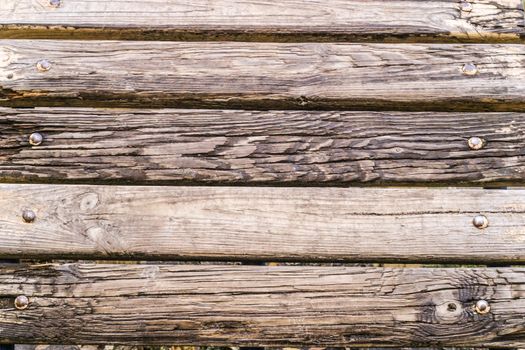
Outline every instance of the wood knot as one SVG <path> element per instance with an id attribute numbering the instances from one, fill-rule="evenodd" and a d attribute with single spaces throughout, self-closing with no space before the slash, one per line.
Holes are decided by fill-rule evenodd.
<path id="1" fill-rule="evenodd" d="M 0 68 L 4 68 L 9 66 L 9 65 L 15 61 L 15 54 L 9 49 L 5 47 L 1 47 L 3 48 L 0 48 Z"/>
<path id="2" fill-rule="evenodd" d="M 80 200 L 80 209 L 84 211 L 87 210 L 93 209 L 98 205 L 99 201 L 99 195 L 96 193 L 92 192 L 84 194 Z"/>
<path id="3" fill-rule="evenodd" d="M 439 323 L 456 323 L 465 317 L 465 311 L 463 307 L 462 303 L 456 300 L 449 300 L 451 301 L 446 301 L 438 305 L 436 305 L 434 314 L 435 320 Z"/>

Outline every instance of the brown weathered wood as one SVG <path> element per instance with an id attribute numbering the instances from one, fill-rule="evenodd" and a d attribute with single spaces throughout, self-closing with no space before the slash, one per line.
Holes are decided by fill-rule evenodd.
<path id="1" fill-rule="evenodd" d="M 169 0 L 160 1 L 150 0 L 107 1 L 101 0 L 63 0 L 58 8 L 48 6 L 48 0 L 1 0 L 0 5 L 0 36 L 12 38 L 90 38 L 175 40 L 244 40 L 267 41 L 282 40 L 305 41 L 313 40 L 404 41 L 519 42 L 523 40 L 524 15 L 521 0 L 469 0 L 472 4 L 472 12 L 460 11 L 460 1 L 440 0 L 385 1 L 381 0 L 307 0 L 256 1 L 250 0 L 195 0 L 191 1 Z"/>
<path id="2" fill-rule="evenodd" d="M 15 345 L 15 350 L 102 350 L 102 347 L 107 350 L 136 350 L 136 346 L 132 345 L 65 345 L 34 345 L 29 344 L 21 345 Z M 433 347 L 419 347 L 415 348 L 403 347 L 392 348 L 392 347 L 387 348 L 381 347 L 363 347 L 365 348 L 352 347 L 352 349 L 359 350 L 433 350 L 443 350 L 443 348 Z M 207 346 L 178 345 L 169 345 L 165 346 L 171 350 L 201 350 L 203 347 L 207 349 Z M 445 350 L 489 350 L 486 348 L 473 347 L 469 348 L 457 348 L 445 348 Z M 289 347 L 285 350 L 298 350 L 301 348 L 293 348 Z M 314 349 L 319 350 L 319 347 Z"/>
<path id="3" fill-rule="evenodd" d="M 301 184 L 324 183 L 368 183 L 372 184 L 405 183 L 512 185 L 525 184 L 525 113 L 440 113 L 273 111 L 268 112 L 229 110 L 129 110 L 48 108 L 24 109 L 0 108 L 0 179 L 4 181 L 25 182 L 38 181 L 154 184 L 195 183 L 294 183 Z M 472 136 L 482 137 L 486 143 L 483 149 L 474 151 L 469 148 L 467 140 Z M 45 139 L 40 146 L 31 146 L 27 140 L 32 132 L 40 132 Z"/>
<path id="4" fill-rule="evenodd" d="M 521 268 L 405 269 L 297 266 L 271 267 L 252 266 L 98 265 L 67 265 L 8 266 L 0 268 L 1 340 L 14 342 L 79 343 L 169 344 L 173 343 L 219 345 L 306 346 L 452 346 L 523 347 L 525 343 L 525 270 Z M 13 307 L 13 299 L 22 293 L 30 298 L 28 309 L 18 310 Z M 488 300 L 491 310 L 486 314 L 477 314 L 473 308 L 479 299 Z"/>
<path id="5" fill-rule="evenodd" d="M 102 350 L 100 346 L 94 345 L 37 345 L 25 344 L 21 345 L 17 344 L 14 350 Z M 126 347 L 122 348 L 122 347 L 117 348 L 111 347 L 107 350 L 136 350 L 131 347 Z M 175 350 L 185 350 L 183 349 L 172 349 Z M 189 350 L 191 349 L 186 349 Z M 198 349 L 193 349 L 196 350 Z"/>
<path id="6" fill-rule="evenodd" d="M 525 51 L 523 45 L 387 44 L 272 43 L 206 42 L 147 42 L 4 40 L 0 42 L 0 105 L 33 107 L 38 105 L 59 106 L 116 106 L 237 107 L 263 108 L 342 109 L 467 110 L 521 111 L 525 110 Z M 462 74 L 463 65 L 471 62 L 478 64 L 479 75 L 469 76 Z M 47 59 L 51 65 L 50 71 L 42 72 L 37 69 L 37 61 Z"/>
<path id="7" fill-rule="evenodd" d="M 328 261 L 463 262 L 487 264 L 525 262 L 525 190 L 510 191 L 477 189 L 331 188 L 191 187 L 82 186 L 72 185 L 0 185 L 0 256 L 22 258 L 88 258 L 225 260 L 292 261 Z M 489 219 L 489 227 L 484 229 L 475 228 L 472 221 L 477 214 L 483 214 Z M 31 210 L 37 215 L 33 223 L 26 223 L 22 217 L 23 210 Z"/>

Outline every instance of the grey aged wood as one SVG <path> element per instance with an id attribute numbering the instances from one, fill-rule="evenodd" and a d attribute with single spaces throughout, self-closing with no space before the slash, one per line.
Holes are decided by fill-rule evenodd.
<path id="1" fill-rule="evenodd" d="M 472 269 L 430 268 L 402 269 L 296 266 L 266 267 L 259 266 L 103 265 L 70 265 L 5 266 L 0 269 L 1 339 L 16 342 L 75 343 L 178 344 L 289 346 L 452 346 L 523 347 L 525 340 L 525 301 L 524 297 L 525 270 L 521 268 L 482 268 Z M 30 302 L 28 309 L 18 310 L 13 307 L 13 298 L 21 294 L 28 295 Z M 490 313 L 479 315 L 474 310 L 474 305 L 480 298 L 490 302 Z"/>
<path id="2" fill-rule="evenodd" d="M 206 42 L 148 42 L 4 40 L 0 42 L 0 105 L 33 107 L 38 105 L 57 106 L 78 106 L 219 107 L 340 109 L 466 110 L 523 111 L 525 107 L 525 51 L 523 45 L 389 44 L 272 43 Z M 464 75 L 462 69 L 465 63 L 476 63 L 480 74 L 473 76 Z M 51 68 L 44 72 L 37 70 L 37 62 L 46 59 Z"/>
<path id="3" fill-rule="evenodd" d="M 191 1 L 169 0 L 158 1 L 148 0 L 107 1 L 101 0 L 62 0 L 59 7 L 49 6 L 48 0 L 3 0 L 0 4 L 0 36 L 14 38 L 102 38 L 125 39 L 244 40 L 267 41 L 280 40 L 307 41 L 311 40 L 408 41 L 459 41 L 466 42 L 523 41 L 523 8 L 520 0 L 472 0 L 472 11 L 461 11 L 459 1 L 441 0 L 384 1 L 376 0 L 307 0 L 256 1 L 250 0 L 195 0 Z"/>
<path id="4" fill-rule="evenodd" d="M 352 112 L 204 110 L 127 110 L 56 108 L 16 109 L 0 108 L 0 180 L 17 182 L 77 182 L 155 184 L 196 183 L 294 183 L 301 184 L 324 183 L 369 183 L 373 184 L 404 183 L 515 185 L 525 183 L 525 115 L 521 113 L 452 113 Z M 482 137 L 486 143 L 483 149 L 474 151 L 469 148 L 467 140 L 472 136 Z M 40 132 L 45 139 L 40 146 L 31 146 L 28 141 L 32 132 Z"/>
<path id="5" fill-rule="evenodd" d="M 16 185 L 2 184 L 0 188 L 0 256 L 24 258 L 172 259 L 287 261 L 324 261 L 463 262 L 488 264 L 525 262 L 525 190 L 508 191 L 475 189 L 341 188 L 206 187 L 164 187 L 48 185 Z M 472 220 L 477 214 L 485 214 L 489 221 L 489 227 L 482 230 L 474 227 Z M 33 223 L 26 223 L 22 217 L 23 210 L 31 210 L 37 215 Z"/>

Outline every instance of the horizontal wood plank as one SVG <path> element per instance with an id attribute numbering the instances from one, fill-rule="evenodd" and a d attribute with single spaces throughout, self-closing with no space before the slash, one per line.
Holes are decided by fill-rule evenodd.
<path id="1" fill-rule="evenodd" d="M 460 346 L 523 347 L 525 340 L 525 270 L 521 268 L 404 269 L 296 266 L 279 267 L 195 265 L 67 265 L 4 266 L 0 269 L 1 337 L 3 341 L 39 343 L 81 343 L 168 344 L 172 343 L 218 345 L 306 346 Z M 29 299 L 29 306 L 21 311 L 13 307 L 14 297 L 25 294 Z M 489 313 L 479 314 L 474 310 L 478 300 L 488 301 L 490 308 Z"/>
<path id="2" fill-rule="evenodd" d="M 463 262 L 489 264 L 525 262 L 525 244 L 523 239 L 525 223 L 525 190 L 508 191 L 475 189 L 333 188 L 165 187 L 47 185 L 4 185 L 0 185 L 0 256 L 18 258 L 152 259 L 262 261 L 431 262 Z M 490 223 L 486 229 L 478 229 L 473 224 L 473 218 L 480 214 L 485 215 Z M 31 209 L 37 218 L 26 224 L 23 212 Z"/>
<path id="3" fill-rule="evenodd" d="M 168 184 L 200 183 L 289 184 L 430 184 L 525 185 L 525 115 L 521 113 L 452 113 L 354 112 L 203 110 L 130 110 L 55 108 L 18 109 L 0 108 L 0 180 L 12 182 L 38 182 Z M 471 150 L 468 145 L 469 137 L 481 137 L 486 145 L 481 150 Z M 29 144 L 29 137 L 34 131 L 43 135 L 43 143 L 35 147 Z"/>
<path id="4" fill-rule="evenodd" d="M 0 105 L 25 107 L 44 106 L 64 106 L 213 107 L 276 109 L 280 108 L 323 109 L 399 109 L 408 110 L 523 111 L 525 107 L 525 52 L 522 45 L 388 44 L 280 43 L 198 42 L 145 42 L 14 40 L 1 40 L 0 47 Z M 476 63 L 479 74 L 466 76 L 463 71 L 464 64 Z"/>
<path id="5" fill-rule="evenodd" d="M 92 39 L 219 40 L 290 41 L 319 41 L 342 40 L 368 41 L 373 40 L 397 42 L 402 41 L 521 42 L 524 37 L 524 15 L 521 0 L 469 0 L 471 7 L 463 11 L 459 1 L 443 0 L 391 0 L 387 1 L 379 0 L 285 0 L 277 1 L 229 0 L 195 0 L 191 1 L 169 0 L 135 0 L 115 1 L 93 0 L 62 0 L 59 6 L 49 6 L 49 0 L 3 0 L 0 4 L 0 38 L 87 38 Z"/>

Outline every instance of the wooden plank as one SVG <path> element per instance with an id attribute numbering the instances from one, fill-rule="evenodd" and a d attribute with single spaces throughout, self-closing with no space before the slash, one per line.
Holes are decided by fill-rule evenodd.
<path id="1" fill-rule="evenodd" d="M 2 40 L 0 44 L 0 106 L 84 106 L 215 107 L 334 109 L 471 110 L 523 111 L 525 107 L 525 57 L 523 45 L 367 44 L 296 43 L 180 42 L 144 42 L 12 40 Z M 476 76 L 465 75 L 462 70 L 465 64 L 476 63 L 479 72 Z M 49 63 L 47 72 L 38 71 L 36 64 L 45 58 Z"/>
<path id="2" fill-rule="evenodd" d="M 1 321 L 0 336 L 3 341 L 38 343 L 81 343 L 168 344 L 172 343 L 218 345 L 306 346 L 461 346 L 522 347 L 525 342 L 525 301 L 524 297 L 525 268 L 404 269 L 296 266 L 270 267 L 257 266 L 171 265 L 65 265 L 7 266 L 1 268 L 0 281 Z M 24 311 L 13 308 L 14 297 L 25 294 L 29 299 L 29 305 Z M 474 307 L 479 300 L 486 300 L 491 308 L 488 313 L 478 314 Z"/>
<path id="3" fill-rule="evenodd" d="M 430 262 L 463 262 L 489 264 L 525 262 L 525 243 L 523 239 L 525 222 L 525 190 L 508 191 L 475 189 L 340 188 L 204 187 L 163 187 L 48 185 L 4 185 L 0 187 L 0 256 L 23 258 L 151 259 L 265 261 Z M 487 216 L 489 226 L 483 230 L 473 226 L 473 218 L 480 214 Z M 25 223 L 22 213 L 31 209 L 37 217 L 32 223 Z"/>
<path id="4" fill-rule="evenodd" d="M 29 344 L 19 345 L 15 345 L 15 350 L 100 350 L 100 345 L 41 345 Z M 354 347 L 351 349 L 360 350 L 440 350 L 440 348 L 434 347 L 427 347 L 409 348 L 405 347 L 401 348 L 400 347 L 394 348 L 371 347 L 361 348 Z M 107 345 L 106 343 L 105 350 L 135 350 L 136 347 L 132 345 Z M 169 345 L 168 347 L 172 350 L 200 350 L 198 346 L 188 345 Z M 452 350 L 489 350 L 486 348 L 481 348 L 478 347 L 474 348 L 456 348 Z M 298 350 L 301 348 L 292 348 L 290 347 L 285 350 Z M 255 347 L 249 347 L 245 350 L 250 350 Z"/>
<path id="5" fill-rule="evenodd" d="M 168 0 L 164 1 L 146 0 L 105 1 L 101 0 L 62 0 L 59 7 L 49 6 L 49 0 L 3 0 L 0 4 L 0 36 L 6 38 L 68 38 L 109 39 L 197 40 L 320 41 L 341 40 L 368 41 L 372 40 L 396 42 L 402 41 L 523 42 L 524 33 L 524 16 L 521 0 L 472 0 L 470 9 L 463 10 L 459 1 L 441 0 L 397 0 L 393 1 L 371 0 L 308 0 L 257 1 L 249 0 L 196 0 L 192 1 Z"/>
<path id="6" fill-rule="evenodd" d="M 496 186 L 525 184 L 525 115 L 521 113 L 455 113 L 351 112 L 211 110 L 127 110 L 55 108 L 18 109 L 0 108 L 0 180 L 11 182 L 76 182 L 158 184 L 213 183 L 320 184 L 344 184 L 357 183 L 380 184 L 479 184 Z M 485 140 L 485 146 L 479 150 L 470 150 L 467 139 L 474 136 Z M 40 146 L 30 146 L 28 139 L 32 132 L 39 132 L 45 139 Z"/>

